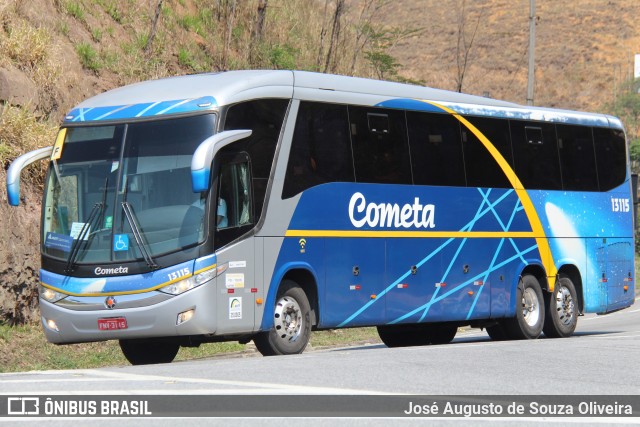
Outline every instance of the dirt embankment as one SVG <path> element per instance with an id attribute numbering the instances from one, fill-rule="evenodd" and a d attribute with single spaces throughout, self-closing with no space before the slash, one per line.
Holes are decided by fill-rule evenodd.
<path id="1" fill-rule="evenodd" d="M 38 283 L 40 262 L 39 257 L 39 213 L 42 193 L 41 189 L 34 188 L 25 184 L 21 190 L 22 201 L 20 207 L 10 207 L 7 202 L 6 191 L 0 191 L 0 216 L 2 223 L 0 227 L 0 322 L 5 322 L 9 324 L 16 324 L 36 322 L 39 318 L 38 301 Z M 4 187 L 6 180 L 6 174 L 3 169 L 0 173 L 0 182 Z"/>

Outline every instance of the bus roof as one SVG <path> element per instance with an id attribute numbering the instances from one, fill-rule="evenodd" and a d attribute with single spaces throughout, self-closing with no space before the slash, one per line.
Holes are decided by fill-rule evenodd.
<path id="1" fill-rule="evenodd" d="M 569 123 L 622 128 L 620 121 L 615 117 L 599 114 L 518 105 L 514 103 L 449 91 L 407 84 L 302 71 L 272 70 L 244 70 L 181 76 L 146 81 L 117 88 L 92 97 L 77 105 L 65 118 L 65 124 L 113 120 L 122 120 L 212 110 L 246 100 L 264 98 L 294 98 L 309 100 L 430 111 L 444 111 L 442 107 L 461 114 Z"/>

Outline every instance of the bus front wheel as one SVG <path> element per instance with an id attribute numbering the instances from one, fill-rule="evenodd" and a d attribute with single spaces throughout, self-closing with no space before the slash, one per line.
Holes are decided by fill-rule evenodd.
<path id="1" fill-rule="evenodd" d="M 521 279 L 516 290 L 516 316 L 509 319 L 505 319 L 504 324 L 507 334 L 512 339 L 535 339 L 539 337 L 542 331 L 545 315 L 545 306 L 540 285 L 536 277 L 532 275 L 525 275 Z"/>
<path id="2" fill-rule="evenodd" d="M 554 289 L 553 293 L 549 294 L 545 301 L 546 316 L 543 329 L 545 336 L 555 338 L 567 337 L 573 334 L 577 325 L 578 313 L 576 291 L 572 282 L 567 276 L 561 276 Z"/>
<path id="3" fill-rule="evenodd" d="M 304 291 L 293 281 L 285 280 L 280 288 L 274 310 L 273 327 L 268 331 L 259 333 L 254 339 L 255 346 L 263 356 L 298 354 L 303 352 L 309 342 L 311 330 L 311 313 L 309 301 Z"/>
<path id="4" fill-rule="evenodd" d="M 169 363 L 173 361 L 179 350 L 180 345 L 171 341 L 147 339 L 131 340 L 124 339 L 119 341 L 120 347 L 126 359 L 133 365 L 142 365 L 164 363 Z"/>

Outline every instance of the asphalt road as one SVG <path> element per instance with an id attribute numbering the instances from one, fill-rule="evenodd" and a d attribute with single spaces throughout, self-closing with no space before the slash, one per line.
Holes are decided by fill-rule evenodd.
<path id="1" fill-rule="evenodd" d="M 606 316 L 587 315 L 580 318 L 576 332 L 571 338 L 492 342 L 483 331 L 471 329 L 459 333 L 451 344 L 444 345 L 390 349 L 382 344 L 311 351 L 298 356 L 276 357 L 247 356 L 223 357 L 150 366 L 120 366 L 100 369 L 32 372 L 0 374 L 1 395 L 51 394 L 96 395 L 112 394 L 175 395 L 210 394 L 217 395 L 264 395 L 281 396 L 284 404 L 287 395 L 365 395 L 369 394 L 484 395 L 560 395 L 569 394 L 592 395 L 640 395 L 640 304 L 629 308 Z M 242 420 L 232 420 L 233 425 L 243 425 Z M 475 419 L 475 424 L 484 426 L 485 421 Z M 529 420 L 536 425 L 543 420 Z M 441 420 L 445 426 L 449 421 Z"/>

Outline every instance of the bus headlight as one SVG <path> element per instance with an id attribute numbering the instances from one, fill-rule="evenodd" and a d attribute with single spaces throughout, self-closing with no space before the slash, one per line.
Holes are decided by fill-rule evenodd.
<path id="1" fill-rule="evenodd" d="M 39 286 L 39 295 L 45 300 L 51 303 L 54 303 L 67 297 L 69 295 L 44 287 L 41 283 Z"/>
<path id="2" fill-rule="evenodd" d="M 214 269 L 209 270 L 183 280 L 171 284 L 159 289 L 159 291 L 170 294 L 174 295 L 178 295 L 202 285 L 206 283 L 212 279 L 216 276 L 217 271 L 218 270 Z"/>

